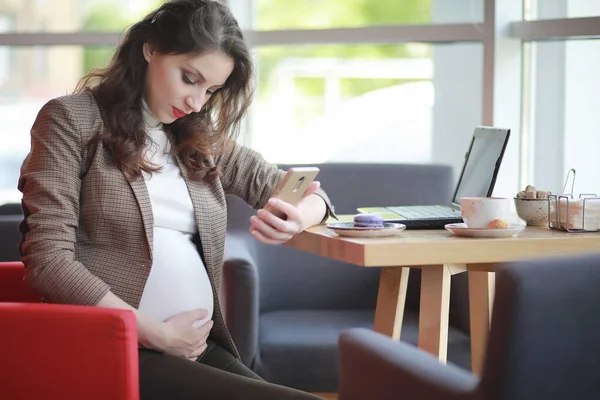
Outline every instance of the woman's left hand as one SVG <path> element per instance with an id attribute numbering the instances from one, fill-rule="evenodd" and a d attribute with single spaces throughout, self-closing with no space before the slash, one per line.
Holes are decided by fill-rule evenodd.
<path id="1" fill-rule="evenodd" d="M 250 229 L 251 234 L 259 241 L 266 244 L 281 244 L 286 242 L 296 234 L 302 231 L 306 228 L 306 223 L 304 214 L 299 208 L 279 199 L 273 197 L 268 200 L 268 205 L 284 214 L 286 219 L 283 219 L 264 209 L 258 210 L 257 216 L 252 216 L 250 219 L 252 225 Z M 316 191 L 320 186 L 319 181 L 314 181 L 309 186 L 305 192 L 301 202 Z"/>

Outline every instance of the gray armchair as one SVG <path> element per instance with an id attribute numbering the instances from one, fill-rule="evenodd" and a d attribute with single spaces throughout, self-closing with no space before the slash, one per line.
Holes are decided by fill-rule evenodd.
<path id="1" fill-rule="evenodd" d="M 529 400 L 600 399 L 600 318 L 600 254 L 596 254 L 550 260 L 538 260 L 507 265 L 498 275 L 496 282 L 496 294 L 485 366 L 481 379 L 451 365 L 443 366 L 434 357 L 408 345 L 391 341 L 386 337 L 371 331 L 355 329 L 342 333 L 340 340 L 340 375 L 339 400 L 360 400 L 371 398 L 381 400 L 396 399 L 477 400 L 492 399 Z"/>
<path id="2" fill-rule="evenodd" d="M 338 364 L 338 338 L 341 331 L 355 327 L 372 328 L 380 274 L 380 268 L 363 268 L 315 256 L 284 246 L 268 246 L 260 244 L 248 234 L 249 218 L 254 212 L 240 198 L 230 197 L 228 201 L 228 231 L 223 278 L 226 321 L 245 364 L 269 381 L 311 392 L 335 392 L 337 388 Z M 450 203 L 453 179 L 451 167 L 437 165 L 377 164 L 321 164 L 318 179 L 331 198 L 338 214 L 355 214 L 358 206 L 426 204 Z M 468 332 L 468 306 L 466 274 L 453 276 L 451 300 L 451 325 L 449 337 L 449 359 L 466 368 L 470 367 L 470 352 Z M 417 316 L 420 288 L 420 271 L 414 270 L 411 274 L 407 297 L 407 310 L 401 340 L 417 344 Z"/>
<path id="3" fill-rule="evenodd" d="M 18 250 L 18 245 L 21 239 L 21 234 L 18 229 L 18 225 L 23 218 L 23 216 L 20 204 L 11 203 L 0 205 L 0 261 L 20 261 L 20 254 Z"/>

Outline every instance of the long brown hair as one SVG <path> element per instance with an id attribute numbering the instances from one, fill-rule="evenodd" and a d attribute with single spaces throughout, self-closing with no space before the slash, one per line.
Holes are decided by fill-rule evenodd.
<path id="1" fill-rule="evenodd" d="M 223 154 L 231 141 L 239 132 L 240 123 L 248 108 L 252 97 L 253 66 L 251 56 L 237 22 L 226 6 L 211 0 L 171 0 L 149 14 L 144 19 L 130 27 L 107 68 L 91 71 L 80 80 L 75 92 L 91 90 L 100 108 L 107 129 L 95 138 L 110 149 L 115 163 L 128 177 L 138 177 L 142 171 L 155 172 L 158 168 L 144 158 L 144 147 L 147 139 L 143 121 L 142 102 L 147 64 L 143 54 L 143 45 L 150 42 L 158 52 L 165 54 L 201 54 L 205 52 L 220 51 L 234 59 L 233 71 L 223 87 L 209 99 L 200 112 L 191 114 L 163 127 L 173 143 L 173 153 L 178 155 L 183 165 L 191 172 L 195 179 L 206 179 L 212 182 L 218 175 L 220 169 L 209 166 L 208 157 Z"/>

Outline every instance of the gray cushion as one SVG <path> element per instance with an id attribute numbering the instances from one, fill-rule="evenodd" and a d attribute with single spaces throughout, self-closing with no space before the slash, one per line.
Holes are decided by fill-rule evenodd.
<path id="1" fill-rule="evenodd" d="M 286 246 L 268 246 L 258 243 L 248 234 L 249 218 L 255 212 L 239 198 L 228 196 L 228 233 L 224 270 L 225 298 L 227 323 L 244 362 L 268 380 L 305 390 L 318 392 L 335 391 L 337 379 L 337 342 L 340 331 L 353 327 L 372 327 L 381 269 L 354 266 L 302 252 Z M 439 165 L 393 164 L 345 164 L 328 163 L 318 165 L 321 170 L 317 178 L 330 197 L 338 214 L 355 214 L 358 207 L 364 206 L 448 204 L 452 196 L 453 176 L 451 167 Z M 449 359 L 469 369 L 469 339 L 463 332 L 468 332 L 468 303 L 466 273 L 452 276 L 450 319 L 452 326 L 449 336 Z M 418 309 L 420 293 L 420 270 L 412 270 L 408 286 L 407 305 L 406 319 L 403 340 L 417 344 L 417 326 L 415 313 Z M 279 165 L 284 171 L 290 165 Z"/>
<path id="2" fill-rule="evenodd" d="M 22 208 L 20 203 L 6 203 L 1 205 L 0 206 L 0 216 L 5 215 L 22 215 Z"/>
<path id="3" fill-rule="evenodd" d="M 21 214 L 17 215 L 0 215 L 0 261 L 20 261 L 20 254 L 18 250 L 18 245 L 21 239 L 21 235 L 18 229 L 18 225 L 23 218 Z"/>
<path id="4" fill-rule="evenodd" d="M 406 345 L 394 343 L 387 337 L 362 329 L 353 329 L 342 333 L 340 343 L 340 377 L 339 400 L 360 400 L 370 398 L 389 400 L 401 398 L 414 399 L 471 400 L 529 400 L 600 399 L 600 347 L 598 339 L 600 335 L 600 290 L 600 253 L 574 255 L 509 263 L 501 269 L 496 278 L 495 299 L 484 370 L 480 379 L 462 370 L 440 365 L 431 355 Z"/>
<path id="5" fill-rule="evenodd" d="M 335 392 L 337 388 L 338 358 L 338 339 L 341 331 L 355 327 L 373 328 L 374 310 L 299 310 L 270 312 L 260 316 L 260 325 L 259 354 L 252 368 L 268 381 L 308 391 Z M 450 326 L 449 337 L 449 361 L 467 369 L 471 368 L 469 354 L 470 342 L 469 337 L 459 330 Z M 407 312 L 403 326 L 402 340 L 414 345 L 418 343 L 418 317 L 416 312 Z"/>
<path id="6" fill-rule="evenodd" d="M 598 340 L 600 333 L 600 253 L 565 256 L 507 264 L 498 274 L 496 281 L 496 295 L 484 375 L 482 381 L 484 385 L 499 383 L 489 391 L 499 393 L 499 398 L 512 400 L 539 399 L 555 400 L 562 399 L 600 399 L 600 345 Z"/>
<path id="7" fill-rule="evenodd" d="M 379 276 L 378 269 L 348 268 L 348 264 L 315 256 L 284 246 L 253 245 L 255 261 L 259 274 L 260 311 L 265 312 L 276 310 L 308 308 L 367 308 L 375 306 Z M 354 214 L 359 206 L 429 204 L 449 204 L 452 194 L 453 177 L 452 168 L 444 165 L 396 164 L 362 164 L 327 163 L 318 165 L 320 171 L 317 178 L 330 197 L 337 213 Z M 247 231 L 249 227 L 249 217 L 255 212 L 239 198 L 228 196 L 228 231 Z M 418 308 L 419 272 L 414 272 L 409 284 L 408 308 Z M 292 165 L 278 165 L 283 169 L 288 169 Z"/>
<path id="8" fill-rule="evenodd" d="M 472 394 L 480 381 L 468 371 L 454 366 L 452 364 L 444 365 L 435 357 L 403 342 L 398 343 L 383 335 L 363 328 L 356 328 L 341 333 L 339 342 L 340 364 L 338 395 L 340 400 L 362 400 L 367 399 L 388 400 L 407 399 L 464 400 L 482 400 L 485 398 Z M 495 395 L 489 399 L 496 399 Z"/>

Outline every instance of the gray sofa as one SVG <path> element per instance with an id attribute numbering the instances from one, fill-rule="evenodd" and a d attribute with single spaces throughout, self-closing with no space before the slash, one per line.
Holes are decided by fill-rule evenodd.
<path id="1" fill-rule="evenodd" d="M 5 204 L 0 206 L 0 262 L 5 261 L 20 261 L 20 255 L 18 249 L 18 245 L 21 238 L 21 235 L 18 229 L 18 224 L 23 218 L 20 204 Z"/>
<path id="2" fill-rule="evenodd" d="M 228 197 L 228 231 L 223 278 L 226 321 L 245 364 L 269 381 L 311 392 L 336 392 L 338 380 L 338 337 L 341 331 L 355 327 L 372 328 L 380 273 L 380 268 L 363 268 L 307 254 L 285 246 L 269 246 L 258 243 L 248 234 L 249 218 L 254 212 L 240 198 Z M 452 195 L 453 175 L 450 167 L 438 165 L 379 164 L 321 164 L 318 179 L 331 198 L 338 214 L 355 214 L 358 206 L 429 204 L 449 203 Z M 465 368 L 470 368 L 470 343 L 468 333 L 468 293 L 465 273 L 453 276 L 452 285 L 449 342 L 449 361 Z M 401 340 L 413 344 L 417 343 L 417 313 L 419 305 L 420 273 L 415 269 L 411 274 L 407 298 L 407 307 Z M 290 166 L 280 165 L 284 170 Z"/>
<path id="3" fill-rule="evenodd" d="M 464 400 L 531 400 L 600 399 L 600 342 L 600 322 L 597 317 L 600 311 L 600 253 L 575 255 L 508 263 L 501 269 L 496 278 L 496 294 L 484 368 L 481 378 L 459 369 L 441 365 L 433 356 L 403 344 L 396 343 L 379 334 L 361 329 L 352 329 L 343 333 L 340 339 L 341 372 L 340 377 L 339 400 L 359 400 L 368 399 L 389 400 L 401 398 L 415 399 Z"/>

